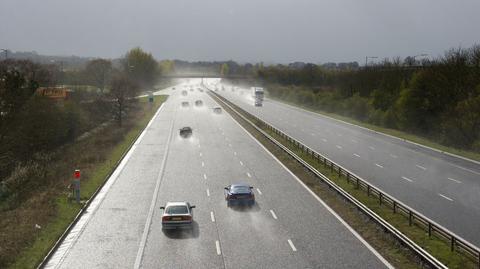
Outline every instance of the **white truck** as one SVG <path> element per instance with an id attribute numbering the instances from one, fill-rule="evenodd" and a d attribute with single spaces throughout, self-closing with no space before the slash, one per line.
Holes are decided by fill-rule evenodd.
<path id="1" fill-rule="evenodd" d="M 251 87 L 251 93 L 252 97 L 254 100 L 254 105 L 257 106 L 261 106 L 263 105 L 264 95 L 264 89 L 260 87 Z"/>

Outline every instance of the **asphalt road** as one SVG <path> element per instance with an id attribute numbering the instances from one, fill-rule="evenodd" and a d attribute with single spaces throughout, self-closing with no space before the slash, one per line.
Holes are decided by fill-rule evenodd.
<path id="1" fill-rule="evenodd" d="M 390 266 L 375 251 L 338 218 L 315 196 L 265 150 L 225 112 L 215 115 L 211 108 L 218 105 L 204 92 L 194 91 L 185 96 L 179 94 L 183 86 L 176 86 L 177 90 L 168 90 L 171 95 L 120 169 L 100 200 L 95 202 L 96 208 L 91 209 L 79 227 L 75 227 L 69 239 L 62 245 L 49 266 L 61 268 L 383 268 Z M 161 228 L 161 211 L 159 207 L 172 200 L 182 201 L 186 200 L 195 205 L 193 231 L 164 232 Z M 257 203 L 253 208 L 228 208 L 224 199 L 223 188 L 232 182 L 246 182 L 254 186 Z M 193 127 L 193 136 L 187 139 L 178 136 L 178 129 L 185 126 Z M 203 107 L 192 106 L 195 100 L 203 100 Z M 181 107 L 180 102 L 188 100 L 190 107 Z"/>
<path id="2" fill-rule="evenodd" d="M 225 86 L 225 91 L 220 88 L 217 92 L 247 111 L 266 121 L 291 136 L 299 140 L 311 148 L 325 155 L 337 163 L 398 199 L 436 222 L 476 245 L 480 245 L 480 165 L 470 161 L 450 156 L 436 151 L 368 130 L 364 128 L 339 121 L 266 98 L 263 107 L 255 107 L 249 90 L 243 89 L 232 91 L 230 86 Z"/>

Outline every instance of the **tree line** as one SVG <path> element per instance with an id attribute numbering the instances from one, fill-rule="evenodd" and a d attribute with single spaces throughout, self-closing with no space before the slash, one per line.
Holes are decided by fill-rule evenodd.
<path id="1" fill-rule="evenodd" d="M 271 97 L 303 105 L 311 108 L 339 114 L 377 125 L 400 130 L 424 136 L 443 144 L 469 150 L 480 151 L 480 46 L 476 45 L 469 48 L 450 49 L 442 56 L 419 65 L 415 63 L 415 59 L 387 59 L 380 63 L 362 68 L 342 69 L 329 69 L 313 64 L 307 64 L 300 68 L 293 68 L 284 65 L 266 66 L 257 71 L 257 78 L 265 84 Z"/>
<path id="2" fill-rule="evenodd" d="M 106 122 L 113 120 L 121 126 L 124 118 L 134 109 L 135 98 L 141 89 L 150 90 L 156 82 L 160 71 L 157 62 L 150 53 L 145 52 L 138 47 L 126 52 L 126 56 L 116 63 L 106 59 L 92 59 L 83 68 L 74 70 L 60 70 L 51 64 L 41 64 L 26 60 L 8 59 L 0 62 L 0 201 L 6 199 L 21 201 L 42 183 L 42 177 L 34 167 L 41 167 L 43 163 L 48 161 L 50 153 L 62 146 L 72 142 L 82 134 Z M 39 87 L 48 87 L 57 86 L 67 84 L 66 88 L 73 88 L 66 100 L 57 101 L 35 93 Z M 75 84 L 67 85 L 73 80 L 86 87 L 75 87 Z"/>

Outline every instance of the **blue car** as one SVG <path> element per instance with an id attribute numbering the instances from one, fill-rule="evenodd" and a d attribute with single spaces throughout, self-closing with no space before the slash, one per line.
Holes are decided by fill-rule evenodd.
<path id="1" fill-rule="evenodd" d="M 227 202 L 227 206 L 229 207 L 233 205 L 244 205 L 253 206 L 255 203 L 255 196 L 253 191 L 253 187 L 247 184 L 243 183 L 237 183 L 228 186 L 224 188 L 225 190 L 225 198 Z"/>

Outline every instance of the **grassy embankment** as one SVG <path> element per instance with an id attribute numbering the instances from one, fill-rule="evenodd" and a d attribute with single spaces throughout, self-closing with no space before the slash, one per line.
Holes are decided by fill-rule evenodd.
<path id="1" fill-rule="evenodd" d="M 76 153 L 83 155 L 75 161 L 78 167 L 82 169 L 82 200 L 87 200 L 105 181 L 110 172 L 115 168 L 117 163 L 126 151 L 148 123 L 161 104 L 166 100 L 167 96 L 156 96 L 153 105 L 149 104 L 146 97 L 139 100 L 139 108 L 132 117 L 127 120 L 122 128 L 112 125 L 101 131 L 94 134 L 84 141 L 67 146 L 63 153 L 67 155 Z M 54 190 L 46 192 L 56 196 L 47 200 L 49 209 L 44 210 L 49 216 L 44 222 L 41 229 L 37 232 L 28 245 L 18 253 L 18 256 L 14 258 L 15 262 L 9 268 L 34 268 L 40 262 L 81 209 L 81 206 L 70 201 L 68 197 L 68 192 L 66 189 L 59 193 Z M 67 178 L 64 183 L 69 183 Z M 75 167 L 71 167 L 72 172 Z M 18 230 L 14 232 L 22 232 Z"/>

